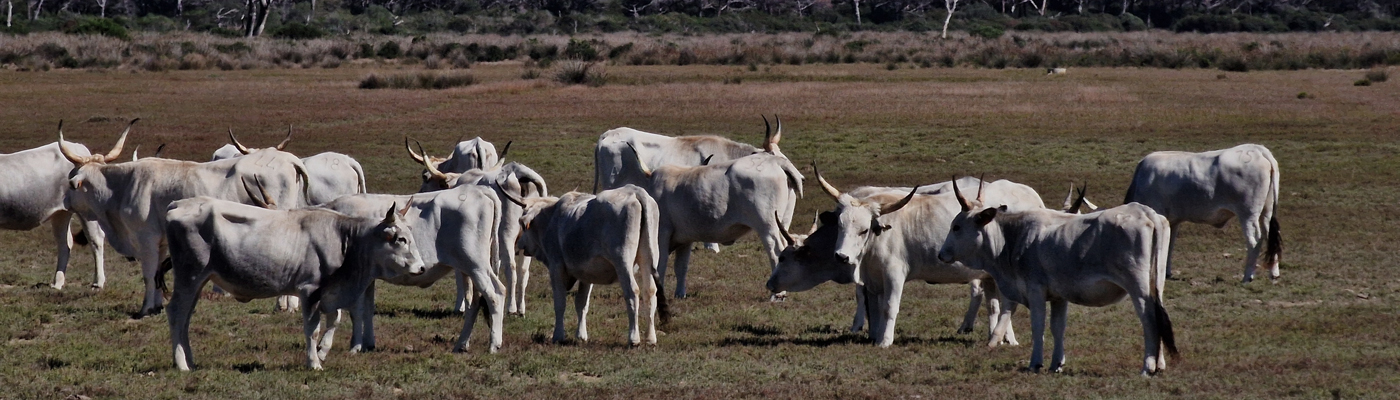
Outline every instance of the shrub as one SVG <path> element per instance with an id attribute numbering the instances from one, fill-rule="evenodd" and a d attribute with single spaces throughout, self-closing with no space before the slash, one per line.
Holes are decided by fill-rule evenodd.
<path id="1" fill-rule="evenodd" d="M 1384 69 L 1372 69 L 1365 74 L 1365 80 L 1377 83 L 1384 82 L 1388 80 L 1388 72 Z"/>
<path id="2" fill-rule="evenodd" d="M 568 43 L 564 51 L 564 56 L 568 58 L 589 61 L 595 60 L 598 56 L 598 52 L 594 45 L 588 41 L 575 39 L 571 38 Z"/>
<path id="3" fill-rule="evenodd" d="M 1221 70 L 1233 72 L 1247 72 L 1249 68 L 1245 61 L 1243 59 L 1235 57 L 1230 57 L 1219 61 L 1218 66 Z"/>
<path id="4" fill-rule="evenodd" d="M 995 24 L 987 23 L 982 23 L 971 27 L 967 32 L 971 35 L 988 39 L 996 39 L 1000 37 L 1004 34 L 1005 30 L 1004 28 Z"/>
<path id="5" fill-rule="evenodd" d="M 559 68 L 555 75 L 555 80 L 561 83 L 572 85 L 577 84 L 584 84 L 595 87 L 605 85 L 607 80 L 607 75 L 605 70 L 600 64 L 593 62 L 574 60 L 570 60 L 560 64 Z"/>
<path id="6" fill-rule="evenodd" d="M 122 25 L 111 19 L 103 18 L 95 18 L 89 17 L 80 19 L 76 24 L 64 30 L 65 33 L 74 34 L 89 34 L 106 36 L 124 40 L 130 40 L 130 35 L 127 29 Z"/>
<path id="7" fill-rule="evenodd" d="M 521 79 L 528 80 L 533 80 L 539 78 L 541 75 L 540 70 L 532 68 L 527 68 L 522 72 Z"/>
<path id="8" fill-rule="evenodd" d="M 326 32 L 319 27 L 296 22 L 292 22 L 281 25 L 271 33 L 273 37 L 297 40 L 312 39 L 316 39 L 325 36 Z"/>
<path id="9" fill-rule="evenodd" d="M 468 73 L 449 73 L 439 74 L 424 72 L 416 74 L 403 74 L 384 76 L 372 74 L 360 81 L 359 88 L 364 89 L 382 89 L 386 88 L 397 89 L 442 89 L 472 85 L 476 83 L 476 77 Z"/>
<path id="10" fill-rule="evenodd" d="M 1354 82 L 1354 86 L 1369 86 L 1373 83 L 1369 80 L 1364 78 Z"/>
<path id="11" fill-rule="evenodd" d="M 379 57 L 387 59 L 394 59 L 400 57 L 403 53 L 399 44 L 395 41 L 385 41 L 380 47 L 376 54 Z"/>

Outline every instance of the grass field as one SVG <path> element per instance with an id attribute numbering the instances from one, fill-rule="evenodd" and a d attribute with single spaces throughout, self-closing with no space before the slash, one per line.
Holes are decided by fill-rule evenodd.
<path id="1" fill-rule="evenodd" d="M 404 73 L 361 68 L 144 73 L 64 71 L 36 73 L 0 72 L 0 151 L 11 152 L 51 143 L 59 118 L 69 139 L 106 152 L 127 118 L 142 117 L 129 142 L 147 151 L 167 142 L 166 157 L 206 161 L 231 126 L 250 147 L 276 143 L 290 123 L 297 131 L 288 150 L 303 155 L 336 150 L 361 160 L 374 192 L 407 193 L 417 188 L 420 168 L 402 153 L 402 139 L 409 134 L 441 154 L 460 136 L 515 142 L 508 157 L 539 170 L 557 192 L 591 188 L 591 147 L 599 132 L 622 125 L 672 135 L 713 133 L 755 144 L 763 136 L 760 114 L 781 114 L 784 124 L 783 151 L 801 167 L 816 160 L 836 186 L 929 184 L 967 173 L 1009 179 L 1036 187 L 1048 204 L 1059 205 L 1070 181 L 1089 181 L 1091 198 L 1102 205 L 1118 204 L 1137 159 L 1154 150 L 1210 150 L 1251 142 L 1267 145 L 1282 165 L 1281 220 L 1284 249 L 1281 280 L 1240 284 L 1243 248 L 1238 227 L 1185 226 L 1177 247 L 1177 274 L 1165 291 L 1184 359 L 1156 378 L 1140 379 L 1141 330 L 1127 302 L 1104 308 L 1070 307 L 1065 374 L 1026 374 L 1030 339 L 1026 311 L 1014 320 L 1023 346 L 986 349 L 984 319 L 973 336 L 954 333 L 967 299 L 965 286 L 908 283 L 894 347 L 873 349 L 861 335 L 845 333 L 853 310 L 852 287 L 830 283 L 781 303 L 767 302 L 767 268 L 753 239 L 693 258 L 688 299 L 672 302 L 676 317 L 655 347 L 627 348 L 623 307 L 616 286 L 595 289 L 590 344 L 546 344 L 553 319 L 544 267 L 534 266 L 528 315 L 506 320 L 506 344 L 498 355 L 485 354 L 482 323 L 467 354 L 449 353 L 462 319 L 446 309 L 454 293 L 450 281 L 425 290 L 380 285 L 377 319 L 379 352 L 347 354 L 348 328 L 321 373 L 306 370 L 299 315 L 273 313 L 271 299 L 244 304 L 225 298 L 200 302 L 191 331 L 197 371 L 174 372 L 165 315 L 132 321 L 142 291 L 137 265 L 108 252 L 108 288 L 91 291 L 92 253 L 78 249 L 64 291 L 50 289 L 54 254 L 48 230 L 0 233 L 0 397 L 269 398 L 310 397 L 583 397 L 702 398 L 733 397 L 1174 398 L 1384 398 L 1400 393 L 1400 345 L 1397 263 L 1400 217 L 1400 82 L 1353 87 L 1364 71 L 1221 72 L 1216 70 L 1072 69 L 1066 76 L 1045 76 L 1043 70 L 897 69 L 871 64 L 762 67 L 609 67 L 606 87 L 563 86 L 544 80 L 522 81 L 520 64 L 474 65 L 475 86 L 443 90 L 356 89 L 368 73 Z M 805 232 L 815 212 L 833 207 L 810 178 L 793 230 Z"/>

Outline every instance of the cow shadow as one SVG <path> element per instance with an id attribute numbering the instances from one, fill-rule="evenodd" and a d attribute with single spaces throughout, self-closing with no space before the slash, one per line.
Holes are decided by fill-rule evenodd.
<path id="1" fill-rule="evenodd" d="M 797 335 L 784 335 L 782 331 L 774 326 L 736 325 L 732 330 L 737 333 L 747 334 L 743 336 L 732 336 L 721 339 L 716 345 L 723 347 L 740 346 L 771 347 L 785 344 L 812 347 L 827 347 L 835 345 L 868 344 L 872 342 L 865 332 L 836 331 L 828 327 L 814 327 L 806 329 Z M 971 335 L 957 335 L 959 336 L 922 337 L 898 336 L 893 343 L 898 346 L 916 346 L 923 345 L 973 347 L 980 342 Z"/>
<path id="2" fill-rule="evenodd" d="M 462 318 L 462 313 L 456 311 L 451 309 L 443 308 L 425 309 L 421 308 L 379 307 L 375 311 L 375 316 L 381 317 L 396 318 L 402 316 L 411 316 L 424 319 L 439 319 Z"/>

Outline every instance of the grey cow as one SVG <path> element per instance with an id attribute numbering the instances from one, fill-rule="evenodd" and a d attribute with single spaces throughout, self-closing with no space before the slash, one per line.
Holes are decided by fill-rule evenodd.
<path id="1" fill-rule="evenodd" d="M 344 195 L 368 193 L 364 172 L 360 163 L 350 156 L 333 152 L 325 152 L 301 159 L 309 179 L 307 190 L 307 205 L 323 204 Z M 261 150 L 247 147 L 238 142 L 231 129 L 229 133 L 231 143 L 223 146 L 215 151 L 211 161 L 238 157 Z M 283 151 L 292 134 L 289 127 L 288 137 L 273 148 Z"/>
<path id="2" fill-rule="evenodd" d="M 64 204 L 63 200 L 67 185 L 68 173 L 75 167 L 59 149 L 58 142 L 40 147 L 8 154 L 0 154 L 0 194 L 0 229 L 15 230 L 31 230 L 47 222 L 53 228 L 53 236 L 57 249 L 57 264 L 52 288 L 61 289 L 65 286 L 67 269 L 73 244 L 70 222 L 73 214 Z M 96 221 L 81 219 L 89 243 L 93 245 L 95 261 L 95 281 L 90 285 L 94 288 L 102 288 L 105 284 L 105 268 L 104 261 L 105 235 Z M 63 145 L 73 155 L 84 159 L 101 157 L 104 162 L 115 161 L 118 153 L 93 156 L 86 147 L 80 144 L 68 142 Z"/>
<path id="3" fill-rule="evenodd" d="M 331 348 L 340 309 L 360 304 L 362 295 L 382 269 L 394 274 L 417 275 L 425 269 L 411 230 L 401 217 L 408 208 L 398 212 L 391 206 L 384 217 L 353 217 L 322 208 L 276 211 L 201 196 L 169 203 L 167 231 L 174 273 L 174 291 L 171 299 L 169 321 L 175 367 L 188 371 L 194 364 L 189 338 L 189 328 L 194 307 L 206 282 L 213 281 L 241 302 L 283 295 L 297 295 L 306 306 L 302 309 L 308 367 L 319 371 Z M 323 313 L 328 322 L 326 331 L 316 340 Z"/>

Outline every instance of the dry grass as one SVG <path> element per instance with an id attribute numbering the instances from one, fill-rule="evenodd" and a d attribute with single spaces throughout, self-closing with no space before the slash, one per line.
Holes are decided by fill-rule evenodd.
<path id="1" fill-rule="evenodd" d="M 587 35 L 591 47 L 615 65 L 740 65 L 759 64 L 782 65 L 859 63 L 902 64 L 929 67 L 1033 68 L 1045 67 L 1119 67 L 1210 68 L 1241 72 L 1246 70 L 1349 69 L 1400 64 L 1400 32 L 1248 34 L 1201 34 L 1154 31 L 1103 33 L 1013 33 L 994 40 L 958 33 L 946 40 L 930 34 L 865 32 L 839 35 L 796 33 L 770 34 L 733 34 L 698 36 L 621 33 Z M 517 36 L 433 34 L 419 38 L 363 35 L 299 41 L 263 39 L 253 40 L 225 38 L 204 34 L 139 34 L 130 42 L 104 37 L 44 33 L 9 37 L 0 42 L 0 64 L 23 70 L 49 70 L 55 68 L 112 68 L 153 71 L 201 69 L 334 68 L 348 62 L 371 62 L 398 65 L 422 64 L 428 69 L 468 67 L 471 63 L 556 57 L 572 38 L 554 35 Z"/>
<path id="2" fill-rule="evenodd" d="M 1251 141 L 1269 146 L 1282 164 L 1283 280 L 1239 285 L 1241 244 L 1237 227 L 1186 226 L 1177 247 L 1179 276 L 1167 286 L 1167 301 L 1186 360 L 1153 380 L 1136 377 L 1142 336 L 1128 303 L 1098 309 L 1071 307 L 1066 374 L 1023 374 L 1030 346 L 988 349 L 979 345 L 985 324 L 971 337 L 953 333 L 966 298 L 965 287 L 907 284 L 894 347 L 877 350 L 843 331 L 852 310 L 851 287 L 829 284 L 773 305 L 761 285 L 768 272 L 753 240 L 745 240 L 719 254 L 696 253 L 690 275 L 692 298 L 672 303 L 677 316 L 655 348 L 628 349 L 623 339 L 625 316 L 615 286 L 595 289 L 590 344 L 559 346 L 541 343 L 553 328 L 546 274 L 535 267 L 528 316 L 508 318 L 503 353 L 484 355 L 480 335 L 467 355 L 448 353 L 462 321 L 444 308 L 454 295 L 448 281 L 427 290 L 380 286 L 379 352 L 354 355 L 335 350 L 321 373 L 304 370 L 298 317 L 271 313 L 271 302 L 202 301 L 191 330 L 199 371 L 173 372 L 165 316 L 129 321 L 141 288 L 135 266 L 110 253 L 108 289 L 86 290 L 92 266 L 86 251 L 78 251 L 65 291 L 49 290 L 53 255 L 47 231 L 0 232 L 0 381 L 12 397 L 511 397 L 532 398 L 903 397 L 945 395 L 976 398 L 1386 398 L 1400 390 L 1400 332 L 1395 329 L 1400 282 L 1391 273 L 1399 252 L 1400 145 L 1400 92 L 1350 86 L 1360 71 L 1226 72 L 1196 70 L 1074 69 L 1068 75 L 1047 77 L 1043 70 L 887 69 L 882 64 L 731 67 L 610 66 L 609 73 L 621 83 L 596 88 L 520 80 L 518 64 L 485 64 L 472 67 L 481 84 L 447 91 L 357 90 L 366 68 L 259 71 L 175 71 L 157 75 L 69 71 L 40 74 L 0 71 L 0 103 L 25 105 L 0 108 L 0 150 L 11 152 L 53 141 L 55 120 L 93 121 L 65 126 L 68 138 L 105 150 L 128 117 L 142 117 L 129 145 L 168 143 L 169 157 L 202 160 L 226 140 L 220 132 L 233 125 L 247 144 L 276 143 L 288 123 L 298 126 L 289 150 L 305 155 L 334 149 L 361 160 L 373 192 L 407 193 L 416 188 L 419 168 L 401 154 L 402 135 L 411 135 L 442 151 L 460 136 L 516 141 L 509 156 L 543 173 L 557 190 L 591 187 L 591 145 L 601 131 L 620 126 L 673 134 L 719 133 L 751 143 L 762 138 L 761 114 L 780 114 L 785 122 L 783 150 L 799 164 L 817 160 L 836 185 L 909 185 L 973 172 L 1022 182 L 1039 189 L 1048 203 L 1058 204 L 1068 181 L 1089 180 L 1095 202 L 1112 205 L 1126 188 L 1134 162 L 1153 149 L 1208 150 Z M 799 230 L 830 202 L 810 186 L 794 224 Z M 1015 321 L 1023 343 L 1030 343 L 1025 312 Z M 731 76 L 745 76 L 740 85 L 722 83 Z"/>

